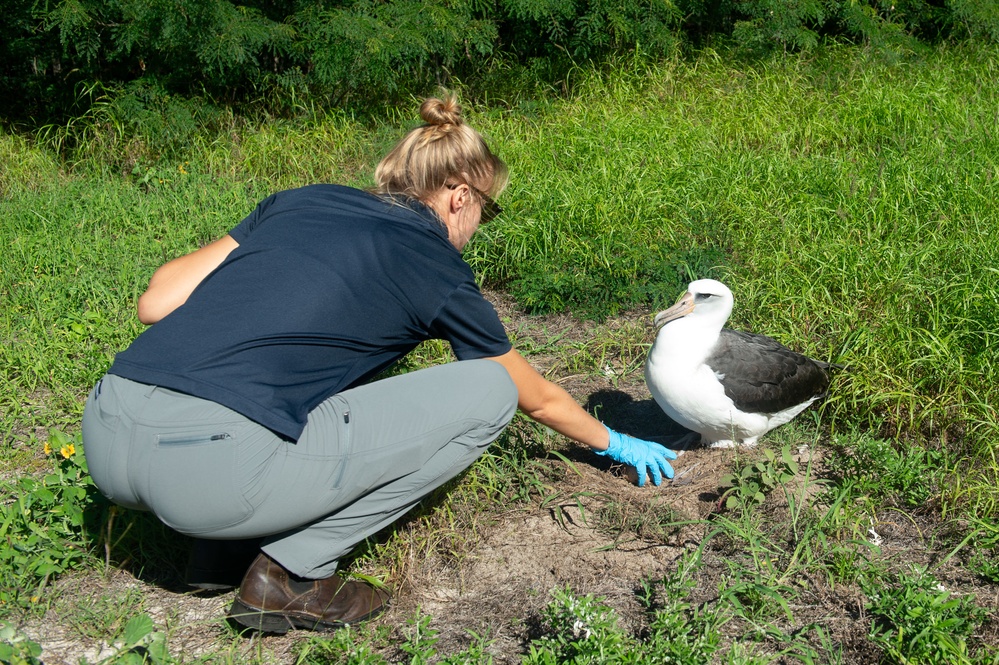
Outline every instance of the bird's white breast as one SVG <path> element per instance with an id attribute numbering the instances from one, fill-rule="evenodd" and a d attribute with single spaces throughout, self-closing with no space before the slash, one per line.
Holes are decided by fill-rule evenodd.
<path id="1" fill-rule="evenodd" d="M 668 323 L 660 330 L 647 359 L 645 370 L 646 381 L 652 396 L 668 416 L 686 428 L 699 432 L 707 442 L 755 437 L 767 430 L 767 417 L 756 414 L 747 414 L 738 410 L 725 392 L 719 376 L 704 362 L 717 342 L 718 334 L 707 334 L 687 318 Z"/>

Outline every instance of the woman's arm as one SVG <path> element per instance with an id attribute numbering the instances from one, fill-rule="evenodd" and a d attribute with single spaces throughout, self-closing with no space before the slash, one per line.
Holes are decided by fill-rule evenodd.
<path id="1" fill-rule="evenodd" d="M 594 452 L 635 468 L 639 486 L 643 486 L 648 472 L 654 485 L 660 485 L 662 477 L 673 478 L 674 472 L 668 460 L 676 459 L 677 455 L 661 445 L 625 435 L 610 429 L 588 413 L 563 389 L 542 377 L 517 351 L 512 350 L 503 355 L 491 358 L 505 367 L 513 380 L 518 390 L 518 406 L 529 417 L 570 438 L 588 445 Z"/>
<path id="2" fill-rule="evenodd" d="M 158 268 L 153 275 L 145 292 L 140 296 L 137 306 L 139 320 L 146 325 L 155 323 L 184 303 L 195 288 L 210 273 L 238 246 L 237 240 L 227 235 L 197 250 L 169 261 Z"/>
<path id="3" fill-rule="evenodd" d="M 534 420 L 545 425 L 569 438 L 579 441 L 598 451 L 604 451 L 608 448 L 609 434 L 605 426 L 583 409 L 567 391 L 546 379 L 539 373 L 514 349 L 501 356 L 490 358 L 504 366 L 513 380 L 518 390 L 518 405 L 521 411 Z"/>

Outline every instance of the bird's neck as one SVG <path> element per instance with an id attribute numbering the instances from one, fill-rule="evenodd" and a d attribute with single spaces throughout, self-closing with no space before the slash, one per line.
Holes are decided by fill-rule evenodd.
<path id="1" fill-rule="evenodd" d="M 666 364 L 676 367 L 688 367 L 702 364 L 717 343 L 721 327 L 692 319 L 684 318 L 666 324 L 659 332 L 651 353 L 653 362 Z"/>

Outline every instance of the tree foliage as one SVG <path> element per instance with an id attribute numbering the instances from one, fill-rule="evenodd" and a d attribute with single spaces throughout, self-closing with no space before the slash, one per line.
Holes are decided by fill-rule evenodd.
<path id="1" fill-rule="evenodd" d="M 123 85 L 136 81 L 180 95 L 204 95 L 223 102 L 264 101 L 271 112 L 305 97 L 321 104 L 361 107 L 458 80 L 472 81 L 499 66 L 527 66 L 559 76 L 576 63 L 636 49 L 654 55 L 708 39 L 726 38 L 749 50 L 810 49 L 829 35 L 880 44 L 968 37 L 999 41 L 999 0 L 106 0 L 0 0 L 0 118 L 37 122 L 79 115 L 79 85 Z"/>

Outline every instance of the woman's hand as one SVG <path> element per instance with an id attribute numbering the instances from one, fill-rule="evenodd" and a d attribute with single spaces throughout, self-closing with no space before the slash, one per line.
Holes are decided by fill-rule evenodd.
<path id="1" fill-rule="evenodd" d="M 616 432 L 608 427 L 609 439 L 608 448 L 604 451 L 594 451 L 599 455 L 607 456 L 620 463 L 630 465 L 636 468 L 638 478 L 637 483 L 640 487 L 644 485 L 647 472 L 651 473 L 653 484 L 657 486 L 661 484 L 663 476 L 671 479 L 674 475 L 673 467 L 666 460 L 676 460 L 676 453 L 658 444 L 635 438 Z"/>

